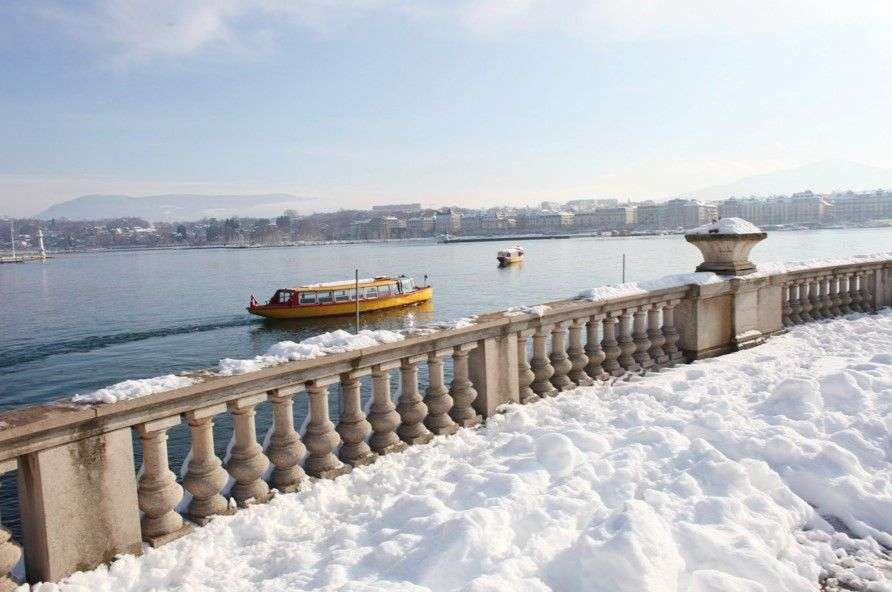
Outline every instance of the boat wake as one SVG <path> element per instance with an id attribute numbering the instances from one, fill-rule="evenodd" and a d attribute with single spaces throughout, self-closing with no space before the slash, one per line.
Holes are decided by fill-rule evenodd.
<path id="1" fill-rule="evenodd" d="M 61 340 L 39 344 L 30 343 L 25 345 L 11 347 L 0 350 L 0 375 L 11 373 L 13 368 L 22 364 L 39 361 L 53 356 L 74 353 L 85 353 L 112 346 L 156 338 L 211 331 L 233 327 L 246 326 L 259 323 L 256 319 L 246 318 L 239 316 L 214 322 L 186 324 L 149 330 L 90 336 L 67 340 Z"/>

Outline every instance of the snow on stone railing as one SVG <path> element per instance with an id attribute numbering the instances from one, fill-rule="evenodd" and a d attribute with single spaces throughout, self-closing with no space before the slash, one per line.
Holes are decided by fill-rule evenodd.
<path id="1" fill-rule="evenodd" d="M 575 298 L 481 315 L 450 325 L 402 334 L 388 332 L 330 333 L 297 343 L 285 342 L 250 360 L 226 360 L 206 371 L 119 384 L 73 400 L 0 413 L 0 473 L 17 469 L 27 577 L 30 582 L 58 580 L 74 571 L 102 563 L 121 553 L 141 553 L 141 542 L 161 546 L 216 517 L 301 487 L 307 477 L 332 478 L 380 457 L 478 424 L 506 403 L 528 404 L 580 386 L 658 371 L 669 366 L 757 344 L 786 325 L 826 315 L 873 310 L 891 302 L 892 254 L 863 259 L 778 266 L 735 278 L 706 272 L 592 289 Z M 167 431 L 184 421 L 188 424 L 192 448 L 179 480 L 168 464 Z M 232 444 L 225 464 L 214 451 L 214 419 L 227 413 L 232 419 Z M 21 552 L 0 530 L 0 590 L 11 581 L 7 575 Z M 258 444 L 255 410 L 266 403 L 271 407 L 272 429 L 264 447 Z M 308 418 L 302 431 L 295 428 L 294 397 L 308 398 Z M 137 433 L 144 463 L 136 478 L 130 430 Z M 400 386 L 395 403 L 390 391 L 392 371 L 399 371 Z M 330 417 L 330 397 L 337 397 L 338 417 Z M 426 381 L 419 380 L 419 366 L 426 365 Z"/>

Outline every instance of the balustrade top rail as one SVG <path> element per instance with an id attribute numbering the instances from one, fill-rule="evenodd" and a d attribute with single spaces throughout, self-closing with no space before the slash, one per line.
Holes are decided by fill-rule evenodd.
<path id="1" fill-rule="evenodd" d="M 779 286 L 797 279 L 827 274 L 841 274 L 876 270 L 892 267 L 892 259 L 810 267 L 779 273 L 744 276 L 702 286 L 695 284 L 687 284 L 641 293 L 614 296 L 595 301 L 573 299 L 548 302 L 542 314 L 499 311 L 480 315 L 472 326 L 440 330 L 425 335 L 411 335 L 401 341 L 300 361 L 288 362 L 241 375 L 219 377 L 209 373 L 192 373 L 202 381 L 189 386 L 113 403 L 92 405 L 75 404 L 67 400 L 0 412 L 0 464 L 7 464 L 24 454 L 119 429 L 235 400 L 248 395 L 284 389 L 303 390 L 305 383 L 460 345 L 590 316 L 607 314 L 638 306 L 666 301 L 682 301 L 705 289 L 715 294 L 734 291 L 734 282 L 764 282 Z"/>

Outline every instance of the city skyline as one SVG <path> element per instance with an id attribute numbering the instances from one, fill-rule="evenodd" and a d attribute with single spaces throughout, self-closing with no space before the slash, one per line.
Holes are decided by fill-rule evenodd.
<path id="1" fill-rule="evenodd" d="M 749 3 L 671 2 L 630 11 L 623 3 L 464 1 L 445 6 L 435 2 L 348 1 L 289 3 L 254 0 L 207 4 L 121 1 L 80 5 L 46 2 L 0 8 L 0 52 L 7 67 L 0 104 L 9 139 L 0 148 L 0 213 L 26 216 L 78 195 L 98 193 L 137 195 L 168 193 L 284 193 L 315 197 L 330 210 L 405 200 L 465 207 L 593 196 L 627 199 L 667 198 L 743 177 L 830 159 L 847 159 L 889 168 L 892 162 L 884 136 L 892 121 L 884 102 L 892 83 L 876 73 L 889 70 L 892 7 L 864 0 L 842 8 L 832 2 Z"/>

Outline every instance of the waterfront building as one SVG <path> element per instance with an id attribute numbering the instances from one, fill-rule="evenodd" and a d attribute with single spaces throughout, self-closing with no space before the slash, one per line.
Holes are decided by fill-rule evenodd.
<path id="1" fill-rule="evenodd" d="M 462 227 L 461 220 L 461 214 L 457 209 L 447 207 L 437 211 L 435 215 L 435 234 L 454 234 L 460 232 Z"/>
<path id="2" fill-rule="evenodd" d="M 574 225 L 578 230 L 617 230 L 626 228 L 635 225 L 637 218 L 637 208 L 633 206 L 623 206 L 619 207 L 600 208 L 590 211 L 575 213 Z"/>

